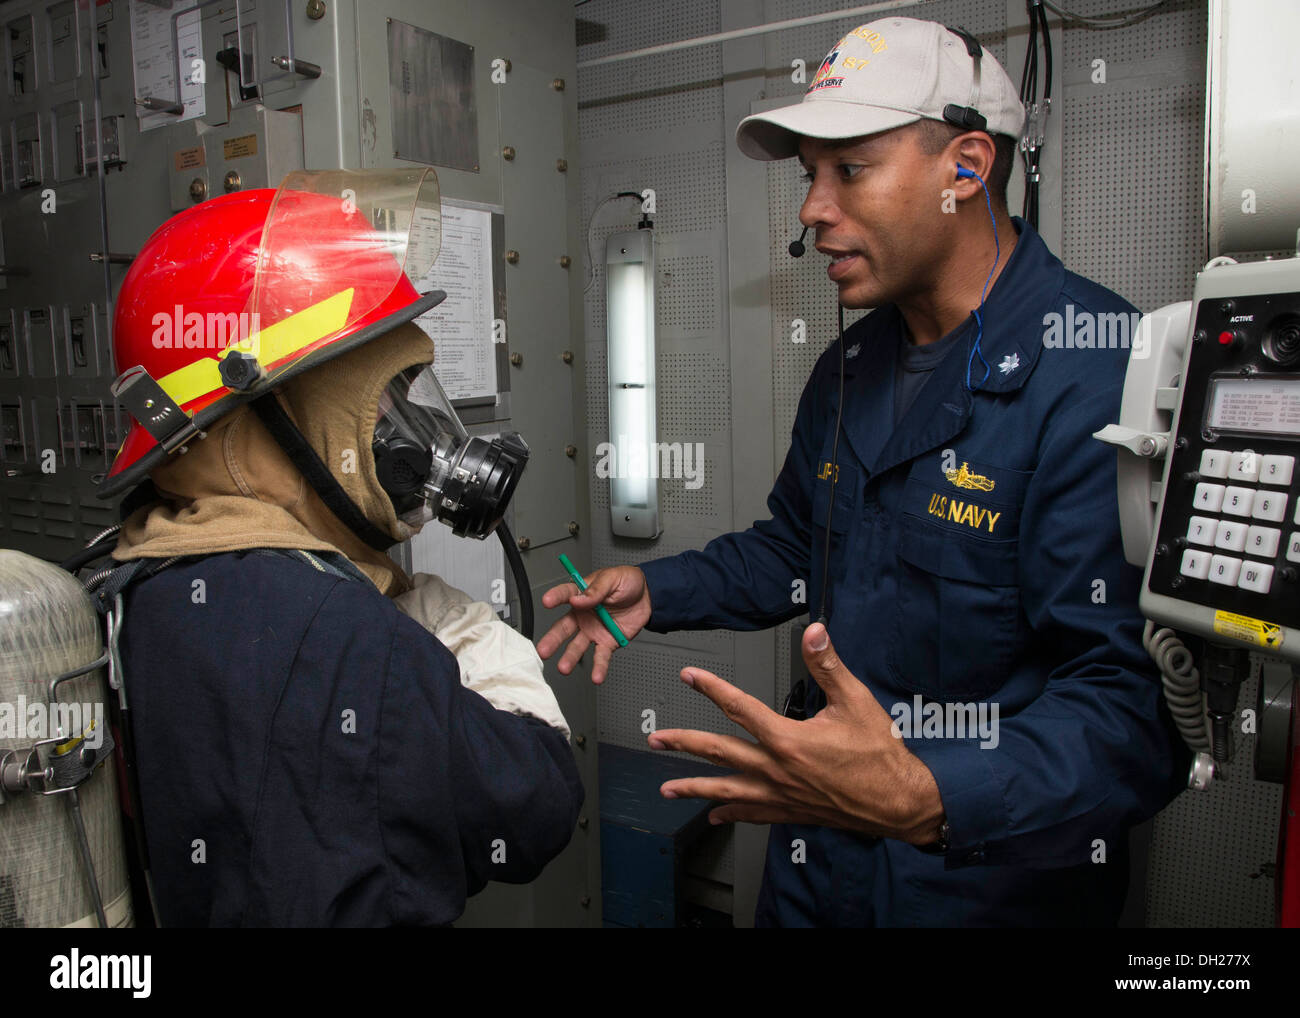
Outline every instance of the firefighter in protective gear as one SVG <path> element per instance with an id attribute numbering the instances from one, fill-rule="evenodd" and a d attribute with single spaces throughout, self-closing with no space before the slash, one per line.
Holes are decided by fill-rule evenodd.
<path id="1" fill-rule="evenodd" d="M 133 705 L 141 804 L 158 910 L 164 925 L 370 925 L 449 924 L 486 881 L 529 882 L 569 842 L 583 796 L 565 722 L 530 643 L 465 594 L 426 574 L 409 578 L 384 550 L 412 535 L 375 471 L 376 418 L 433 359 L 433 342 L 411 321 L 440 298 L 420 295 L 411 282 L 412 261 L 436 251 L 436 196 L 428 170 L 406 180 L 415 198 L 403 205 L 393 192 L 354 202 L 365 175 L 340 173 L 289 181 L 278 191 L 249 191 L 214 199 L 170 219 L 148 240 L 123 282 L 115 317 L 116 393 L 136 420 L 102 489 L 109 494 L 134 486 L 114 559 L 149 563 L 126 588 L 121 653 Z"/>

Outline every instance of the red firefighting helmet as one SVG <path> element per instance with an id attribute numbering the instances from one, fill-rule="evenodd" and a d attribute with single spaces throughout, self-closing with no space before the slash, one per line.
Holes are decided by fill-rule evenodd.
<path id="1" fill-rule="evenodd" d="M 440 238 L 439 195 L 432 170 L 378 172 L 333 171 L 294 173 L 277 190 L 259 189 L 214 198 L 169 219 L 149 238 L 125 276 L 116 303 L 112 338 L 118 376 L 112 392 L 133 416 L 132 427 L 97 494 L 105 499 L 128 489 L 218 418 L 307 370 L 344 353 L 424 313 L 445 298 L 441 290 L 422 295 L 411 282 L 423 279 L 437 254 Z"/>

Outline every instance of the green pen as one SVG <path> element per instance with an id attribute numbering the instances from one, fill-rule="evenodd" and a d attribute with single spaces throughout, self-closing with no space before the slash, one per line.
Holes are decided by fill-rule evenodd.
<path id="1" fill-rule="evenodd" d="M 614 621 L 607 610 L 602 604 L 595 607 L 595 614 L 618 643 L 619 647 L 626 647 L 629 643 L 628 639 Z M 585 592 L 588 588 L 586 583 L 566 555 L 562 553 L 558 556 L 561 564 L 582 592 Z"/>

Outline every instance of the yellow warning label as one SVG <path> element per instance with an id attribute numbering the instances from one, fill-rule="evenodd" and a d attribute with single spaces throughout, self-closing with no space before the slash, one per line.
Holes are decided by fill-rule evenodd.
<path id="1" fill-rule="evenodd" d="M 1263 648 L 1277 648 L 1282 644 L 1284 636 L 1282 627 L 1247 616 L 1219 610 L 1215 614 L 1213 629 L 1216 633 L 1234 638 Z"/>
<path id="2" fill-rule="evenodd" d="M 231 138 L 223 141 L 223 155 L 226 160 L 257 155 L 257 136 L 252 134 Z"/>
<path id="3" fill-rule="evenodd" d="M 174 162 L 175 168 L 178 172 L 199 167 L 205 165 L 205 149 L 201 146 L 179 150 L 174 153 Z"/>

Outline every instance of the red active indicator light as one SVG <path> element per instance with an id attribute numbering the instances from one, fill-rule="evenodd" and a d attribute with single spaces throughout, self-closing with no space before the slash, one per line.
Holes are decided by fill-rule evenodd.
<path id="1" fill-rule="evenodd" d="M 1218 340 L 1221 345 L 1227 346 L 1232 344 L 1235 338 L 1233 332 L 1229 331 L 1224 331 L 1219 334 Z"/>

